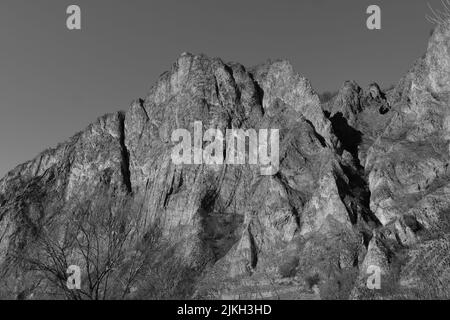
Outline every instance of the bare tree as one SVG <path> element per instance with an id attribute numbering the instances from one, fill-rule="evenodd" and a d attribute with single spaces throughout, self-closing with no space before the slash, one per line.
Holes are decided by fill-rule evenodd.
<path id="1" fill-rule="evenodd" d="M 431 11 L 431 15 L 426 15 L 427 20 L 432 23 L 437 25 L 441 25 L 448 24 L 450 21 L 450 0 L 441 0 L 442 7 L 443 8 L 435 10 L 428 2 L 428 7 L 429 7 Z"/>
<path id="2" fill-rule="evenodd" d="M 15 287 L 11 291 L 19 298 L 27 298 L 33 293 L 38 293 L 42 296 L 70 299 L 126 299 L 136 290 L 139 278 L 146 272 L 154 253 L 159 251 L 158 244 L 160 237 L 159 229 L 155 226 L 143 228 L 139 225 L 142 220 L 142 206 L 137 206 L 127 197 L 114 197 L 105 192 L 95 193 L 100 196 L 92 200 L 71 199 L 72 208 L 65 208 L 56 214 L 47 212 L 41 216 L 46 217 L 32 239 L 24 248 L 19 247 L 10 255 L 9 274 L 17 273 Z M 81 269 L 81 289 L 73 290 L 67 286 L 68 268 L 73 264 Z M 26 282 L 22 289 L 17 287 L 18 282 Z M 7 276 L 5 271 L 3 278 Z"/>

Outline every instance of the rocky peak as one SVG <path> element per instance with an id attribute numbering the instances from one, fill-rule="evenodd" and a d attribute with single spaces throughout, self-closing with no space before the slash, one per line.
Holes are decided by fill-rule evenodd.
<path id="1" fill-rule="evenodd" d="M 345 81 L 339 91 L 337 95 L 333 100 L 332 107 L 330 111 L 330 117 L 335 117 L 338 113 L 352 124 L 354 124 L 356 120 L 356 116 L 363 111 L 362 101 L 364 93 L 360 86 L 354 81 Z"/>
<path id="2" fill-rule="evenodd" d="M 448 92 L 450 91 L 450 24 L 441 24 L 436 27 L 430 39 L 425 59 L 427 65 L 429 70 L 428 73 L 428 82 L 432 91 L 438 94 Z"/>

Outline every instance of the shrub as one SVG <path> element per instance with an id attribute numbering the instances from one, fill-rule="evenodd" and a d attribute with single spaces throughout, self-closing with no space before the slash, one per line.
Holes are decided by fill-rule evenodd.
<path id="1" fill-rule="evenodd" d="M 279 268 L 279 274 L 284 278 L 288 278 L 293 277 L 296 275 L 298 266 L 299 264 L 299 258 L 297 257 L 289 257 L 286 262 L 282 264 Z"/>
<path id="2" fill-rule="evenodd" d="M 307 276 L 305 280 L 307 284 L 309 289 L 312 289 L 314 286 L 319 284 L 320 282 L 320 276 L 317 274 L 312 275 L 314 276 Z"/>

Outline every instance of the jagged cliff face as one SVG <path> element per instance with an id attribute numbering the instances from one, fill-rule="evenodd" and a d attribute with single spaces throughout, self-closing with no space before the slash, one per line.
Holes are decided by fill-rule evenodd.
<path id="1" fill-rule="evenodd" d="M 0 181 L 0 234 L 1 296 L 9 298 L 161 298 L 180 297 L 209 298 L 390 298 L 395 297 L 418 298 L 448 297 L 448 211 L 449 99 L 450 85 L 449 28 L 441 27 L 435 31 L 426 54 L 391 92 L 383 93 L 375 83 L 365 91 L 353 82 L 345 82 L 337 96 L 322 107 L 308 81 L 297 74 L 287 61 L 270 62 L 248 69 L 241 65 L 189 54 L 182 54 L 169 72 L 163 74 L 147 96 L 132 103 L 128 111 L 104 116 L 68 141 L 15 169 Z M 171 138 L 173 130 L 183 128 L 193 132 L 194 121 L 201 121 L 206 128 L 278 129 L 280 133 L 280 161 L 278 173 L 271 176 L 261 175 L 259 165 L 174 165 L 171 156 L 174 145 Z M 67 265 L 80 265 L 84 296 L 68 292 L 64 286 Z M 381 290 L 369 290 L 366 285 L 369 266 L 381 268 Z M 126 274 L 134 275 L 127 283 Z"/>

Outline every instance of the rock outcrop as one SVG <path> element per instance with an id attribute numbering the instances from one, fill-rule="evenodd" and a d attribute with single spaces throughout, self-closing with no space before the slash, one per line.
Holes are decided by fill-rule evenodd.
<path id="1" fill-rule="evenodd" d="M 241 65 L 202 55 L 182 54 L 169 71 L 163 74 L 144 99 L 135 100 L 128 110 L 104 116 L 66 142 L 11 171 L 0 183 L 0 297 L 25 299 L 62 297 L 71 298 L 299 298 L 449 298 L 449 266 L 448 262 L 449 234 L 448 166 L 449 156 L 449 28 L 441 25 L 432 36 L 427 53 L 390 93 L 384 93 L 375 82 L 365 91 L 352 81 L 346 81 L 336 97 L 323 106 L 307 80 L 296 73 L 287 61 L 273 61 L 248 69 Z M 200 120 L 207 129 L 279 129 L 279 167 L 274 175 L 261 175 L 260 165 L 250 164 L 174 164 L 172 132 L 183 127 L 194 135 L 194 124 Z M 67 269 L 72 264 L 81 269 L 81 289 L 72 291 L 66 287 Z M 373 266 L 381 270 L 381 289 L 366 288 L 367 270 Z"/>

